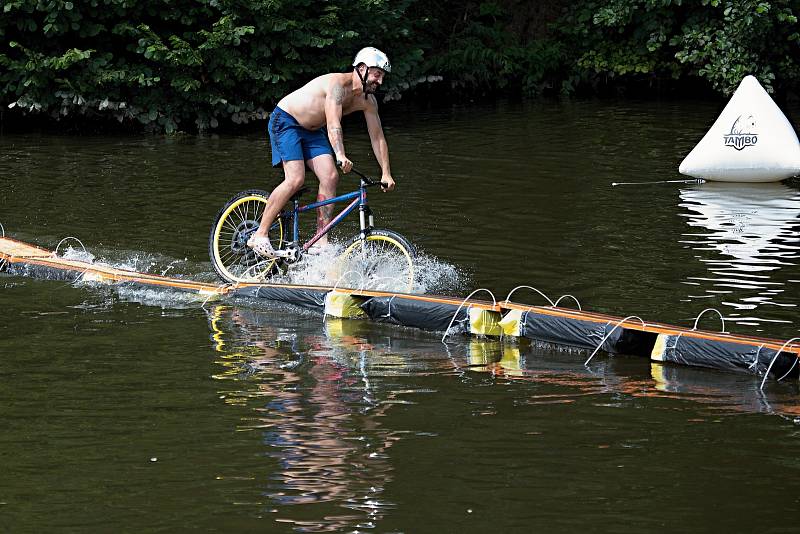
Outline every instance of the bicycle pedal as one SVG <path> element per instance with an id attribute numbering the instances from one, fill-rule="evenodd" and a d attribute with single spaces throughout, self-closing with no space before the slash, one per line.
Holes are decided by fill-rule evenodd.
<path id="1" fill-rule="evenodd" d="M 295 245 L 290 245 L 285 248 L 275 251 L 277 256 L 279 257 L 287 263 L 296 263 L 300 259 L 302 255 L 300 249 Z"/>

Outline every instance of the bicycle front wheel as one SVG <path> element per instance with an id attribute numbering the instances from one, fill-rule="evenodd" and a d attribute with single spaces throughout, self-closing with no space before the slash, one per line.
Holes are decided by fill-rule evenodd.
<path id="1" fill-rule="evenodd" d="M 263 280 L 276 272 L 278 268 L 277 259 L 266 259 L 259 256 L 247 246 L 248 239 L 258 228 L 268 201 L 268 193 L 260 190 L 249 190 L 237 194 L 220 210 L 211 229 L 209 240 L 209 255 L 214 269 L 221 278 L 231 283 Z M 273 245 L 277 249 L 284 245 L 285 238 L 284 221 L 279 216 L 269 230 L 268 234 Z"/>
<path id="2" fill-rule="evenodd" d="M 361 288 L 411 292 L 414 286 L 414 247 L 402 236 L 392 231 L 373 229 L 364 238 L 359 234 L 352 239 L 339 258 L 339 279 L 350 280 Z"/>

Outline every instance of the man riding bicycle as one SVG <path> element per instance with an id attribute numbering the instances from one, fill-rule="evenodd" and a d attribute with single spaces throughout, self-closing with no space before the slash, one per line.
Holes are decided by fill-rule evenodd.
<path id="1" fill-rule="evenodd" d="M 271 144 L 273 167 L 283 165 L 284 181 L 272 191 L 258 229 L 248 240 L 247 245 L 260 255 L 268 258 L 283 257 L 285 252 L 274 250 L 267 235 L 269 228 L 282 208 L 304 183 L 306 165 L 314 172 L 320 182 L 317 201 L 334 198 L 338 181 L 337 160 L 346 174 L 353 168 L 345 153 L 341 123 L 342 116 L 358 111 L 363 111 L 374 153 L 382 170 L 381 181 L 386 184 L 385 189 L 392 190 L 395 185 L 390 169 L 388 149 L 378 113 L 377 101 L 374 95 L 391 69 L 388 57 L 377 48 L 368 47 L 359 51 L 354 60 L 352 72 L 323 74 L 281 99 L 270 117 L 268 130 Z M 333 208 L 329 205 L 318 208 L 317 226 L 319 230 L 330 222 Z M 317 242 L 322 246 L 327 245 L 327 234 Z"/>

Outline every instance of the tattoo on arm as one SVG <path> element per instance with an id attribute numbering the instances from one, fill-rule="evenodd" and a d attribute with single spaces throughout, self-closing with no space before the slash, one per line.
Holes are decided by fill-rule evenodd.
<path id="1" fill-rule="evenodd" d="M 340 155 L 344 155 L 343 132 L 340 123 L 342 112 L 341 108 L 345 92 L 343 87 L 339 85 L 335 85 L 331 88 L 326 105 L 326 117 L 328 124 L 328 136 L 335 154 Z M 329 103 L 331 99 L 334 102 L 332 107 Z"/>
<path id="2" fill-rule="evenodd" d="M 329 130 L 329 137 L 331 141 L 332 147 L 335 153 L 340 154 L 344 154 L 343 139 L 343 131 L 341 127 L 330 127 Z"/>
<path id="3" fill-rule="evenodd" d="M 341 105 L 343 100 L 344 91 L 342 87 L 338 85 L 333 88 L 333 92 L 332 92 L 334 100 L 337 105 Z"/>

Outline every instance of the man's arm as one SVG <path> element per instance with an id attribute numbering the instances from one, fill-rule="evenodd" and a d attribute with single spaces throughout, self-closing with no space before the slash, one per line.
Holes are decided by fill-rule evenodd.
<path id="1" fill-rule="evenodd" d="M 342 170 L 346 173 L 350 171 L 352 167 L 352 163 L 345 155 L 343 136 L 343 131 L 341 126 L 342 108 L 342 103 L 344 96 L 344 89 L 333 79 L 326 90 L 325 107 L 326 123 L 328 136 L 335 155 L 336 160 L 341 163 Z"/>
<path id="2" fill-rule="evenodd" d="M 364 111 L 365 117 L 373 151 L 382 170 L 382 176 L 381 181 L 387 183 L 386 190 L 392 190 L 396 186 L 391 174 L 388 150 L 388 146 L 382 129 L 382 125 L 377 110 L 377 103 L 374 97 L 370 95 L 368 104 Z"/>

